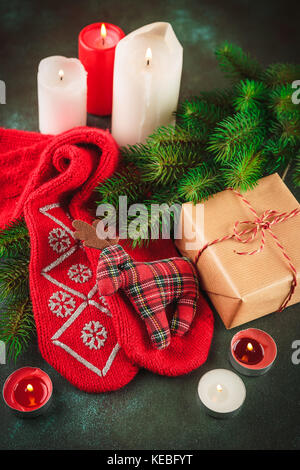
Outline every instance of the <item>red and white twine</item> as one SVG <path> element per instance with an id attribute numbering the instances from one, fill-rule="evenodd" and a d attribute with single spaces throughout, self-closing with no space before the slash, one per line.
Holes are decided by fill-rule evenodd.
<path id="1" fill-rule="evenodd" d="M 279 309 L 280 312 L 286 307 L 292 296 L 297 285 L 297 271 L 291 259 L 287 253 L 284 247 L 280 242 L 277 236 L 273 233 L 272 228 L 275 225 L 283 222 L 300 214 L 300 208 L 297 208 L 289 212 L 280 213 L 274 210 L 266 210 L 260 216 L 245 197 L 236 190 L 232 188 L 227 188 L 232 191 L 247 205 L 249 209 L 255 216 L 254 220 L 239 221 L 235 222 L 233 229 L 233 233 L 206 243 L 199 251 L 195 259 L 195 263 L 196 265 L 202 253 L 210 246 L 230 239 L 234 239 L 239 242 L 246 244 L 252 242 L 258 235 L 260 232 L 260 248 L 250 251 L 238 252 L 234 250 L 235 253 L 239 255 L 253 255 L 262 252 L 265 246 L 266 240 L 265 235 L 267 231 L 273 238 L 276 244 L 281 251 L 289 266 L 293 277 L 289 293 Z M 239 231 L 238 226 L 247 224 L 248 228 Z"/>

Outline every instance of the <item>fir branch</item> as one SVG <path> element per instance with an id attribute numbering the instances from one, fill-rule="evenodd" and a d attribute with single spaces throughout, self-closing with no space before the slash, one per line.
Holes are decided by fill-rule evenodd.
<path id="1" fill-rule="evenodd" d="M 192 202 L 195 204 L 202 201 L 207 199 L 211 195 L 221 190 L 222 186 L 221 179 L 215 167 L 208 167 L 205 163 L 194 168 L 190 169 L 184 177 L 179 180 L 178 185 L 178 193 L 181 198 L 186 202 Z"/>
<path id="2" fill-rule="evenodd" d="M 190 132 L 196 129 L 201 129 L 205 133 L 209 127 L 213 125 L 225 117 L 227 114 L 222 106 L 207 102 L 197 97 L 185 101 L 180 105 L 176 114 L 177 117 L 182 126 Z"/>
<path id="3" fill-rule="evenodd" d="M 190 168 L 198 165 L 201 158 L 198 154 L 190 150 L 189 148 L 186 150 L 176 145 L 168 145 L 164 146 L 159 146 L 151 150 L 151 152 L 143 162 L 139 162 L 141 171 L 141 179 L 145 182 L 157 185 L 167 185 L 175 183 L 179 177 L 180 177 Z"/>
<path id="4" fill-rule="evenodd" d="M 246 79 L 237 84 L 236 89 L 236 93 L 237 95 L 234 100 L 234 106 L 236 111 L 249 112 L 257 110 L 261 107 L 262 103 L 267 99 L 268 95 L 268 90 L 266 86 L 261 82 Z"/>
<path id="5" fill-rule="evenodd" d="M 293 177 L 292 175 L 293 182 L 296 187 L 300 187 L 300 150 L 299 148 L 299 153 L 296 155 L 295 160 L 295 167 L 293 171 Z"/>
<path id="6" fill-rule="evenodd" d="M 250 112 L 248 113 L 238 113 L 225 119 L 219 123 L 210 137 L 209 142 L 208 150 L 214 152 L 216 161 L 222 161 L 227 162 L 239 155 L 243 155 L 247 151 L 255 152 L 263 143 L 265 136 L 266 130 L 264 126 L 264 122 L 261 114 L 257 112 Z"/>
<path id="7" fill-rule="evenodd" d="M 25 253 L 29 255 L 30 249 L 30 240 L 27 227 L 24 219 L 22 218 L 7 225 L 4 229 L 0 231 L 0 257 L 4 257 L 17 256 Z"/>
<path id="8" fill-rule="evenodd" d="M 0 319 L 0 338 L 6 345 L 7 357 L 16 361 L 18 358 L 26 349 L 30 340 L 35 332 L 35 325 L 31 303 L 29 299 L 25 299 L 16 303 L 11 303 L 1 308 Z"/>
<path id="9" fill-rule="evenodd" d="M 129 164 L 126 168 L 122 168 L 111 177 L 103 182 L 96 188 L 96 192 L 100 195 L 101 199 L 95 203 L 100 204 L 112 204 L 116 210 L 119 205 L 119 196 L 127 196 L 129 204 L 133 203 L 144 195 L 145 190 L 145 186 L 140 177 L 138 170 Z"/>
<path id="10" fill-rule="evenodd" d="M 237 80 L 252 79 L 256 80 L 260 79 L 262 75 L 262 71 L 261 67 L 258 62 L 254 59 L 248 54 L 244 52 L 241 48 L 228 42 L 224 42 L 219 48 L 217 48 L 215 53 L 220 67 L 226 76 L 232 80 L 236 81 Z"/>
<path id="11" fill-rule="evenodd" d="M 232 102 L 233 96 L 233 92 L 232 88 L 227 88 L 229 89 L 217 89 L 210 91 L 206 91 L 200 92 L 196 98 L 207 103 L 208 104 L 212 104 L 218 106 L 219 106 L 224 109 L 224 111 L 226 114 L 233 111 Z"/>
<path id="12" fill-rule="evenodd" d="M 134 248 L 138 246 L 147 246 L 149 243 L 149 222 L 148 213 L 141 212 L 133 216 L 129 216 L 127 221 L 128 237 L 129 235 L 128 241 L 130 245 Z M 135 237 L 133 237 L 133 229 L 135 233 Z M 134 227 L 131 227 L 133 223 Z"/>
<path id="13" fill-rule="evenodd" d="M 142 167 L 143 163 L 148 157 L 148 156 L 151 151 L 151 150 L 147 145 L 138 143 L 134 145 L 129 145 L 126 147 L 122 147 L 121 150 L 121 154 L 122 160 L 124 165 L 131 164 L 135 165 L 138 168 Z"/>
<path id="14" fill-rule="evenodd" d="M 0 264 L 0 300 L 2 301 L 9 297 L 14 299 L 27 298 L 29 295 L 29 258 L 25 256 L 21 256 L 14 258 L 10 258 L 3 260 Z"/>
<path id="15" fill-rule="evenodd" d="M 205 133 L 201 130 L 197 129 L 197 132 L 192 133 L 180 125 L 174 126 L 163 126 L 158 128 L 153 134 L 149 136 L 147 140 L 147 144 L 149 147 L 165 145 L 196 146 L 202 145 L 205 141 Z"/>
<path id="16" fill-rule="evenodd" d="M 251 189 L 255 186 L 260 178 L 264 176 L 265 162 L 265 158 L 261 151 L 254 154 L 250 153 L 242 154 L 232 161 L 228 162 L 228 165 L 222 172 L 226 186 L 230 187 L 244 191 Z"/>
<path id="17" fill-rule="evenodd" d="M 132 247 L 141 246 L 147 246 L 149 243 L 149 239 L 156 239 L 164 237 L 164 230 L 167 228 L 171 237 L 173 236 L 174 220 L 175 218 L 179 219 L 181 208 L 180 200 L 175 187 L 171 188 L 159 187 L 161 188 L 156 188 L 155 193 L 142 202 L 147 210 L 147 214 L 140 213 L 139 218 L 139 230 L 140 236 L 134 239 L 129 239 Z M 131 218 L 129 217 L 128 225 L 131 223 Z"/>
<path id="18" fill-rule="evenodd" d="M 294 81 L 299 79 L 300 75 L 300 65 L 291 64 L 287 63 L 277 63 L 275 64 L 271 64 L 264 72 L 262 78 L 263 82 L 268 86 L 273 88 L 281 85 L 290 84 Z"/>
<path id="19" fill-rule="evenodd" d="M 270 110 L 271 108 L 275 115 L 279 120 L 281 117 L 285 117 L 288 119 L 294 119 L 300 116 L 299 106 L 296 106 L 292 101 L 292 95 L 294 91 L 291 86 L 291 84 L 286 84 L 277 87 L 270 92 L 269 100 L 269 104 Z"/>
<path id="20" fill-rule="evenodd" d="M 271 131 L 279 138 L 280 145 L 285 146 L 287 145 L 296 146 L 300 143 L 300 119 L 296 117 L 292 119 L 283 114 L 278 118 L 278 122 L 273 123 Z"/>
<path id="21" fill-rule="evenodd" d="M 177 187 L 175 186 L 162 186 L 160 187 L 156 187 L 154 192 L 147 198 L 146 198 L 144 202 L 149 206 L 152 204 L 167 204 L 170 206 L 181 202 L 180 197 L 178 194 Z"/>
<path id="22" fill-rule="evenodd" d="M 265 170 L 266 174 L 271 174 L 277 171 L 281 171 L 287 164 L 291 157 L 291 153 L 293 153 L 293 149 L 285 142 L 278 136 L 272 134 L 270 138 L 265 142 L 263 149 L 263 153 L 266 158 L 266 166 Z"/>

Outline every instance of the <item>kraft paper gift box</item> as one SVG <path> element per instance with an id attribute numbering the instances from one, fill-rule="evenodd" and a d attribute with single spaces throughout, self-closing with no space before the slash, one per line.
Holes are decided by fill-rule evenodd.
<path id="1" fill-rule="evenodd" d="M 248 243 L 242 243 L 233 238 L 208 246 L 202 253 L 197 262 L 197 267 L 202 289 L 206 291 L 227 329 L 237 326 L 273 312 L 278 311 L 289 295 L 293 279 L 297 279 L 297 285 L 287 306 L 300 302 L 300 246 L 299 242 L 300 226 L 300 213 L 270 227 L 272 232 L 278 239 L 295 270 L 294 278 L 289 262 L 268 230 L 259 229 L 255 238 Z M 201 205 L 183 204 L 181 214 L 182 239 L 176 239 L 176 245 L 181 254 L 194 261 L 200 249 L 208 243 L 233 233 L 236 222 L 253 221 L 256 217 L 247 204 L 234 191 L 226 190 L 211 197 Z M 259 217 L 267 210 L 274 210 L 281 214 L 299 211 L 299 204 L 277 173 L 261 179 L 255 188 L 241 194 L 256 211 Z M 263 235 L 265 237 L 263 251 L 250 255 L 240 255 L 235 252 L 250 252 L 260 248 Z M 254 228 L 253 224 L 237 224 L 237 231 Z M 187 229 L 193 236 L 185 234 Z M 243 234 L 242 240 L 250 236 Z"/>

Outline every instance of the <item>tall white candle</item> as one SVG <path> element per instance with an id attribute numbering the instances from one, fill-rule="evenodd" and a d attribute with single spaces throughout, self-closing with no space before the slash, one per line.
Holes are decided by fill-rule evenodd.
<path id="1" fill-rule="evenodd" d="M 119 145 L 123 146 L 138 143 L 144 143 L 146 139 L 157 127 L 170 125 L 175 123 L 174 113 L 177 109 L 182 69 L 183 55 L 183 49 L 176 37 L 170 23 L 158 22 L 144 26 L 124 37 L 118 44 L 116 48 L 114 69 L 112 123 L 112 134 Z"/>
<path id="2" fill-rule="evenodd" d="M 39 127 L 41 133 L 54 135 L 65 131 L 74 127 L 86 125 L 87 117 L 87 74 L 83 66 L 79 60 L 75 58 L 68 58 L 61 56 L 53 56 L 44 59 L 40 62 L 37 75 L 38 93 Z"/>

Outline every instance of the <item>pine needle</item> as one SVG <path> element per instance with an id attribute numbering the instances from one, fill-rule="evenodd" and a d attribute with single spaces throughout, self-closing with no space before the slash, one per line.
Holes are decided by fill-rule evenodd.
<path id="1" fill-rule="evenodd" d="M 153 134 L 148 137 L 147 142 L 148 147 L 158 147 L 164 145 L 177 145 L 185 147 L 186 146 L 199 146 L 205 142 L 205 134 L 197 128 L 197 132 L 192 133 L 183 127 L 179 125 L 175 126 L 163 126 L 157 129 Z"/>
<path id="2" fill-rule="evenodd" d="M 295 105 L 292 100 L 292 95 L 295 90 L 292 88 L 291 84 L 286 84 L 279 86 L 270 92 L 269 102 L 269 106 L 273 111 L 275 115 L 280 119 L 281 117 L 285 117 L 289 119 L 295 119 L 298 115 L 300 119 L 300 113 L 299 106 Z"/>
<path id="3" fill-rule="evenodd" d="M 214 167 L 210 168 L 205 164 L 202 164 L 197 167 L 190 170 L 188 172 L 178 183 L 178 193 L 181 198 L 186 202 L 192 202 L 195 204 L 202 201 L 207 199 L 211 195 L 221 190 L 222 188 L 220 175 L 219 175 Z"/>
<path id="4" fill-rule="evenodd" d="M 148 156 L 151 151 L 151 150 L 147 145 L 138 143 L 134 145 L 129 145 L 126 147 L 122 147 L 121 150 L 121 154 L 122 160 L 124 164 L 125 165 L 130 163 L 134 165 L 138 168 L 142 165 L 143 161 L 148 158 Z"/>
<path id="5" fill-rule="evenodd" d="M 156 188 L 155 192 L 151 197 L 144 200 L 143 203 L 147 211 L 138 215 L 139 221 L 139 225 L 137 228 L 139 232 L 139 237 L 130 240 L 130 244 L 134 248 L 137 246 L 146 246 L 149 244 L 149 240 L 154 238 L 157 239 L 164 237 L 165 231 L 169 229 L 168 233 L 171 238 L 173 236 L 174 222 L 175 218 L 179 219 L 181 208 L 180 200 L 177 192 L 177 188 L 168 188 L 162 187 L 160 188 Z M 130 216 L 128 224 L 133 220 Z"/>
<path id="6" fill-rule="evenodd" d="M 300 119 L 295 118 L 290 120 L 286 115 L 281 115 L 278 121 L 273 124 L 272 129 L 273 133 L 279 138 L 280 145 L 285 146 L 290 145 L 295 147 L 300 144 Z"/>
<path id="7" fill-rule="evenodd" d="M 252 79 L 256 80 L 260 79 L 262 75 L 262 71 L 261 67 L 258 62 L 254 59 L 248 54 L 244 52 L 241 48 L 228 42 L 224 42 L 220 47 L 216 49 L 216 56 L 220 67 L 226 76 L 232 80 L 236 81 L 237 80 Z"/>
<path id="8" fill-rule="evenodd" d="M 29 272 L 28 268 L 29 264 L 29 258 L 25 256 L 20 256 L 16 258 L 9 258 L 1 261 L 0 266 L 0 301 L 4 301 L 8 296 L 14 299 L 27 298 L 29 295 Z"/>
<path id="9" fill-rule="evenodd" d="M 300 65 L 291 64 L 287 63 L 278 63 L 270 65 L 263 74 L 262 79 L 267 86 L 274 88 L 280 85 L 291 84 L 294 80 L 299 80 L 300 74 Z"/>
<path id="10" fill-rule="evenodd" d="M 17 256 L 25 253 L 29 254 L 30 248 L 30 240 L 27 227 L 24 219 L 22 218 L 7 225 L 4 229 L 0 231 L 0 257 L 4 257 Z"/>
<path id="11" fill-rule="evenodd" d="M 95 190 L 100 196 L 101 200 L 95 202 L 98 204 L 112 204 L 116 210 L 119 205 L 119 196 L 127 196 L 129 205 L 130 204 L 141 198 L 145 191 L 145 185 L 141 181 L 138 170 L 131 165 L 128 166 L 117 172 L 110 178 L 101 183 Z"/>
<path id="12" fill-rule="evenodd" d="M 196 129 L 199 131 L 200 128 L 203 134 L 205 133 L 209 127 L 213 125 L 222 119 L 228 114 L 224 111 L 224 107 L 211 103 L 205 101 L 199 98 L 195 97 L 185 101 L 180 105 L 176 115 L 178 119 L 182 126 L 190 132 Z"/>
<path id="13" fill-rule="evenodd" d="M 293 173 L 293 183 L 294 183 L 296 187 L 300 187 L 300 153 L 296 155 L 295 160 L 295 167 Z"/>
<path id="14" fill-rule="evenodd" d="M 272 135 L 265 143 L 263 150 L 263 154 L 265 155 L 266 159 L 265 166 L 266 164 L 265 170 L 266 174 L 271 174 L 275 172 L 280 171 L 286 166 L 288 161 L 292 158 L 292 155 L 294 151 L 291 146 L 290 146 L 276 135 Z"/>
<path id="15" fill-rule="evenodd" d="M 262 151 L 254 154 L 250 153 L 241 155 L 234 160 L 228 162 L 228 167 L 222 172 L 226 186 L 230 187 L 244 191 L 251 189 L 255 186 L 260 178 L 264 176 L 265 162 L 265 158 L 262 154 Z"/>
<path id="16" fill-rule="evenodd" d="M 225 119 L 219 123 L 210 137 L 209 142 L 208 150 L 214 152 L 216 161 L 229 161 L 237 156 L 242 155 L 248 150 L 254 152 L 263 143 L 265 135 L 265 130 L 261 114 L 257 112 L 253 112 L 251 113 L 238 113 Z"/>
<path id="17" fill-rule="evenodd" d="M 268 91 L 265 85 L 261 82 L 246 79 L 237 84 L 236 89 L 237 95 L 234 100 L 234 106 L 236 111 L 248 112 L 255 111 L 260 109 L 262 104 L 266 99 L 268 95 Z"/>
<path id="18" fill-rule="evenodd" d="M 206 91 L 200 92 L 196 98 L 207 103 L 208 104 L 212 104 L 221 107 L 225 113 L 233 111 L 232 102 L 233 95 L 233 91 L 231 88 L 225 89 L 217 89 L 210 91 Z"/>
<path id="19" fill-rule="evenodd" d="M 30 300 L 27 299 L 22 301 L 11 303 L 1 309 L 0 318 L 0 338 L 6 345 L 7 358 L 16 361 L 21 354 L 25 351 L 35 331 L 35 324 Z"/>
<path id="20" fill-rule="evenodd" d="M 151 183 L 158 185 L 169 185 L 175 183 L 179 177 L 181 177 L 188 169 L 197 165 L 200 159 L 199 155 L 189 149 L 185 150 L 178 146 L 168 145 L 164 146 L 160 146 L 152 150 L 145 160 L 142 165 L 140 163 L 141 177 L 144 182 Z"/>

